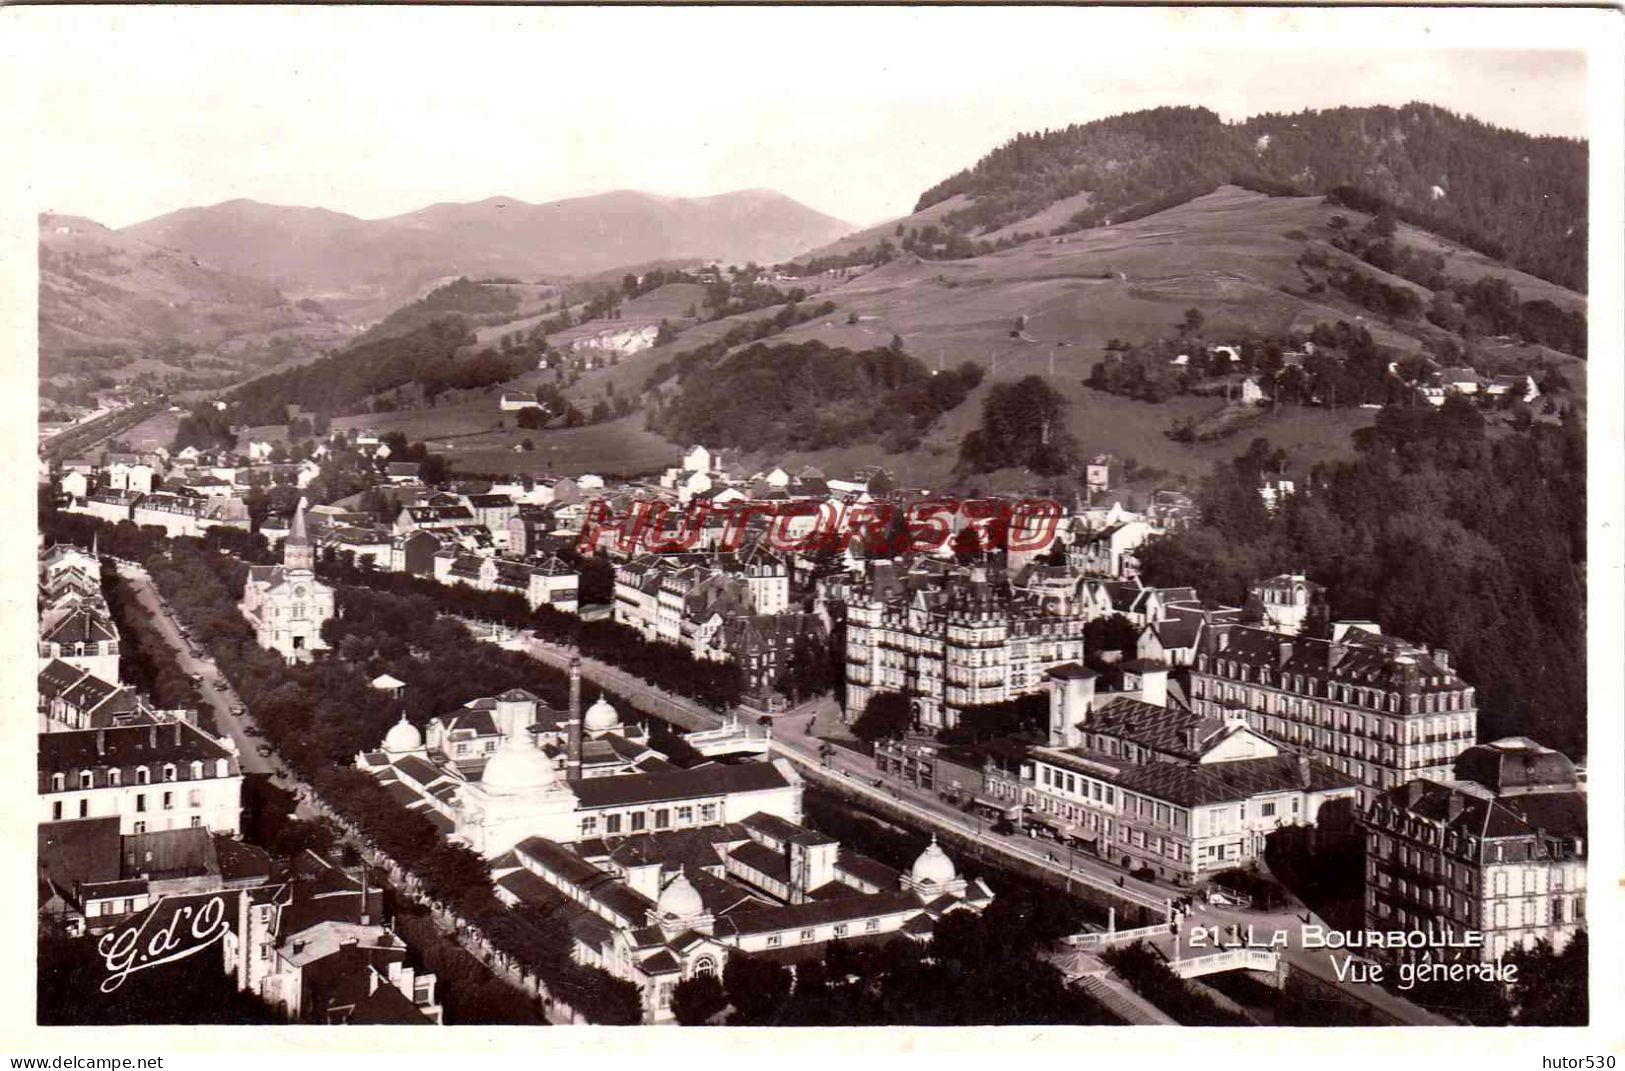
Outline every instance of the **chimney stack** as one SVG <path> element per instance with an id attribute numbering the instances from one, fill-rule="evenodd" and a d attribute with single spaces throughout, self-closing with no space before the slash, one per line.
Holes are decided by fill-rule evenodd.
<path id="1" fill-rule="evenodd" d="M 1447 821 L 1454 822 L 1461 814 L 1464 808 L 1464 802 L 1461 792 L 1451 791 L 1447 806 Z"/>
<path id="2" fill-rule="evenodd" d="M 1309 755 L 1301 752 L 1296 755 L 1296 769 L 1299 786 L 1304 790 L 1308 790 L 1312 783 L 1312 773 Z"/>
<path id="3" fill-rule="evenodd" d="M 106 754 L 106 731 L 103 727 L 96 730 L 96 751 L 99 756 Z"/>
<path id="4" fill-rule="evenodd" d="M 1450 654 L 1448 650 L 1441 648 L 1435 648 L 1432 653 L 1432 657 L 1439 667 L 1447 672 L 1451 671 Z"/>
<path id="5" fill-rule="evenodd" d="M 567 715 L 567 727 L 568 737 L 566 775 L 568 781 L 577 781 L 581 778 L 582 750 L 581 691 L 580 678 L 580 660 L 578 656 L 572 658 L 569 669 L 569 703 Z"/>
<path id="6" fill-rule="evenodd" d="M 1407 805 L 1413 807 L 1420 802 L 1425 790 L 1425 782 L 1419 778 L 1409 782 L 1406 786 L 1406 797 Z"/>

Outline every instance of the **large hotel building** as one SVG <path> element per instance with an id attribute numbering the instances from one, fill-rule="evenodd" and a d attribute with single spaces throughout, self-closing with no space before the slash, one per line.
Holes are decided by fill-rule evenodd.
<path id="1" fill-rule="evenodd" d="M 997 703 L 1043 690 L 1047 670 L 1084 660 L 1084 614 L 1047 612 L 1037 600 L 1011 593 L 1007 585 L 989 582 L 981 571 L 931 578 L 896 575 L 890 563 L 876 563 L 868 585 L 848 603 L 846 622 L 846 713 L 856 719 L 876 692 L 901 692 L 910 698 L 916 724 L 929 729 L 954 726 L 965 708 Z"/>
<path id="2" fill-rule="evenodd" d="M 1259 732 L 1357 779 L 1362 808 L 1385 791 L 1418 778 L 1436 781 L 1451 780 L 1455 758 L 1476 741 L 1476 694 L 1451 668 L 1448 654 L 1381 635 L 1377 626 L 1364 622 L 1339 622 L 1329 640 L 1311 639 L 1289 632 L 1233 624 L 1210 630 L 1191 670 L 1191 704 L 1196 713 L 1217 717 L 1242 717 Z"/>

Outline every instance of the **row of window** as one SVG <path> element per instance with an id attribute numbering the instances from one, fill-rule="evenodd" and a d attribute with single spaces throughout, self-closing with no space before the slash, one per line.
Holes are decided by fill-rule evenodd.
<path id="1" fill-rule="evenodd" d="M 581 837 L 611 836 L 644 832 L 651 829 L 657 831 L 696 825 L 695 817 L 697 812 L 700 825 L 716 824 L 720 810 L 716 802 L 697 805 L 680 805 L 674 808 L 665 807 L 619 813 L 583 816 L 580 825 Z"/>
<path id="2" fill-rule="evenodd" d="M 1227 659 L 1217 659 L 1213 671 L 1219 676 L 1246 682 L 1251 681 L 1268 686 L 1273 684 L 1283 690 L 1377 710 L 1398 713 L 1400 709 L 1400 693 L 1336 682 L 1318 682 L 1315 678 L 1297 674 L 1281 674 L 1278 681 L 1272 681 L 1272 671 L 1267 667 L 1252 667 Z M 1441 693 L 1429 693 L 1423 696 L 1409 695 L 1407 705 L 1410 711 L 1432 713 L 1472 709 L 1471 688 Z M 1206 655 L 1199 657 L 1198 667 L 1201 672 L 1208 672 L 1208 660 Z"/>
<path id="3" fill-rule="evenodd" d="M 113 767 L 107 769 L 100 785 L 96 783 L 95 771 L 91 770 L 79 770 L 77 778 L 77 788 L 83 790 L 101 787 L 121 787 L 123 783 L 123 770 Z M 135 778 L 132 784 L 143 785 L 152 783 L 152 773 L 149 767 L 143 765 L 135 768 Z M 67 775 L 61 771 L 51 775 L 51 792 L 67 791 Z M 199 780 L 205 777 L 205 763 L 193 759 L 188 768 L 189 780 Z M 178 781 L 178 767 L 171 763 L 163 766 L 161 771 L 163 783 Z M 229 760 L 222 758 L 215 761 L 215 777 L 225 777 L 230 775 Z"/>
<path id="4" fill-rule="evenodd" d="M 814 943 L 817 939 L 817 928 L 805 928 L 800 930 L 798 935 L 790 940 L 790 944 L 803 944 Z M 837 939 L 851 936 L 851 925 L 847 923 L 837 923 L 832 926 L 832 937 Z M 772 948 L 782 947 L 785 943 L 785 933 L 768 935 L 766 942 L 767 947 Z M 877 933 L 880 928 L 880 919 L 872 918 L 865 921 L 863 933 Z"/>
<path id="5" fill-rule="evenodd" d="M 87 797 L 78 800 L 76 818 L 86 818 L 93 817 L 92 798 Z M 194 809 L 203 806 L 203 790 L 194 789 L 187 792 L 186 808 Z M 159 801 L 161 810 L 168 811 L 176 809 L 176 793 L 167 791 L 162 793 Z M 63 800 L 52 801 L 52 821 L 62 821 L 67 815 Z M 146 793 L 139 793 L 134 796 L 135 813 L 146 813 L 148 809 L 148 797 Z M 110 813 L 117 814 L 121 812 L 116 797 Z M 192 822 L 193 826 L 201 824 L 195 815 Z"/>

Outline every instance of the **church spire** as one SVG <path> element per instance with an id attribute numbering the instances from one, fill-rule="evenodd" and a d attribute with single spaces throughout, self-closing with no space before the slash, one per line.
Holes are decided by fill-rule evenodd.
<path id="1" fill-rule="evenodd" d="M 314 570 L 314 550 L 308 535 L 306 521 L 306 500 L 301 498 L 295 512 L 290 532 L 283 543 L 284 567 L 291 569 Z"/>

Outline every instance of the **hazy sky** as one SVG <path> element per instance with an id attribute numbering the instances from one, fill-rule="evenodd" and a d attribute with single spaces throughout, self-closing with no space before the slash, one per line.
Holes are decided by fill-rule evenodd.
<path id="1" fill-rule="evenodd" d="M 852 223 L 871 223 L 910 211 L 917 194 L 1015 134 L 1162 104 L 1202 104 L 1233 120 L 1259 112 L 1425 100 L 1528 132 L 1585 136 L 1587 67 L 1580 53 L 1550 50 L 1577 39 L 1548 31 L 1556 12 L 1356 13 L 1042 9 L 355 9 L 97 9 L 0 11 L 0 61 L 17 76 L 32 141 L 21 146 L 35 209 L 80 214 L 117 227 L 178 208 L 243 197 L 383 217 L 435 203 L 504 195 L 537 202 L 625 187 L 684 197 L 767 186 Z M 1533 14 L 1546 23 L 1498 21 Z"/>

